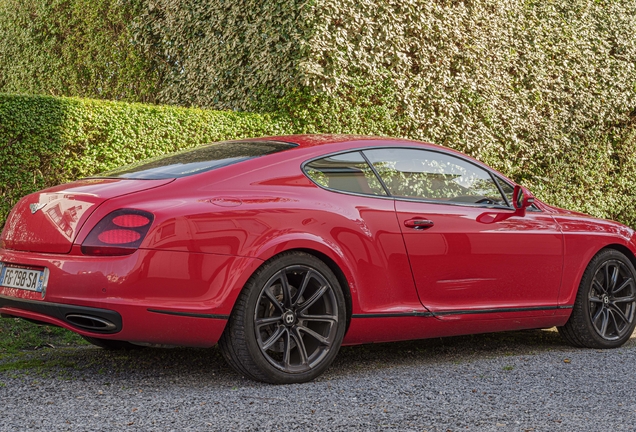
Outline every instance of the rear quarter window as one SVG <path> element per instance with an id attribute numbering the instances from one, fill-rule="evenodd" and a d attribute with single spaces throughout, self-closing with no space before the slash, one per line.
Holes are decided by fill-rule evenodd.
<path id="1" fill-rule="evenodd" d="M 337 191 L 368 195 L 373 195 L 386 196 L 386 192 L 366 161 L 358 151 L 353 152 L 329 156 L 309 162 L 304 166 L 304 170 L 307 176 L 317 184 L 323 187 Z"/>

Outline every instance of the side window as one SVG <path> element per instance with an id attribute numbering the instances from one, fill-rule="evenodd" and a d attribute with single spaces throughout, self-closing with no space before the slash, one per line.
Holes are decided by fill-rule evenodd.
<path id="1" fill-rule="evenodd" d="M 488 172 L 473 164 L 456 157 L 437 152 L 424 150 L 412 149 L 385 149 L 365 150 L 364 153 L 373 165 L 388 188 L 390 193 L 394 196 L 444 201 L 497 205 L 508 205 Z"/>
<path id="2" fill-rule="evenodd" d="M 360 153 L 361 152 L 354 152 L 326 157 L 321 159 L 315 160 L 305 165 L 304 169 L 307 176 L 319 185 L 330 189 L 361 194 L 386 196 L 386 192 L 369 166 Z"/>

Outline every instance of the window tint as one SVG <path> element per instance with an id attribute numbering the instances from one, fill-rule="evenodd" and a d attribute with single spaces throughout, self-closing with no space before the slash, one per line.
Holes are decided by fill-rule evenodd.
<path id="1" fill-rule="evenodd" d="M 145 179 L 163 179 L 181 177 L 195 174 L 257 157 L 282 151 L 295 147 L 296 144 L 272 141 L 256 141 L 252 142 L 242 141 L 234 142 L 221 142 L 201 146 L 191 149 L 146 160 L 114 170 L 96 175 L 95 177 L 107 177 Z"/>
<path id="2" fill-rule="evenodd" d="M 378 172 L 392 195 L 433 200 L 498 205 L 508 205 L 488 172 L 474 165 L 459 158 L 441 153 L 431 151 L 412 149 L 378 149 L 376 150 L 364 150 L 365 154 Z"/>
<path id="3" fill-rule="evenodd" d="M 386 193 L 375 175 L 367 163 L 358 151 L 349 153 L 331 156 L 313 161 L 305 165 L 305 172 L 314 182 L 321 186 L 335 190 L 372 195 L 381 195 L 386 196 Z"/>
<path id="4" fill-rule="evenodd" d="M 512 206 L 513 201 L 513 197 L 514 187 L 510 184 L 498 176 L 495 176 L 497 182 L 501 188 L 510 206 Z"/>

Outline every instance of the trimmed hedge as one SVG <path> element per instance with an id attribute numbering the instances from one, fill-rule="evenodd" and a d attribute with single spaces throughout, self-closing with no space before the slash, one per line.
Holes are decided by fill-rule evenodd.
<path id="1" fill-rule="evenodd" d="M 5 0 L 0 6 L 0 91 L 23 91 L 110 98 L 275 113 L 289 120 L 294 131 L 359 133 L 409 137 L 439 143 L 473 155 L 525 185 L 545 201 L 636 226 L 636 22 L 636 3 L 632 0 L 326 0 L 265 2 L 258 0 Z"/>
<path id="2" fill-rule="evenodd" d="M 291 133 L 291 124 L 287 121 L 267 115 L 182 108 L 83 99 L 42 96 L 0 95 L 0 219 L 2 225 L 10 209 L 22 196 L 46 187 L 94 174 L 149 157 L 220 140 Z"/>
<path id="3" fill-rule="evenodd" d="M 390 134 L 436 142 L 468 153 L 500 170 L 526 186 L 547 202 L 636 225 L 636 140 L 636 2 L 629 0 L 447 0 L 398 2 L 370 0 L 326 0 L 306 5 L 312 12 L 314 31 L 308 43 L 309 52 L 300 72 L 320 110 L 327 104 L 322 100 L 348 101 L 348 106 L 360 106 L 360 95 L 371 93 L 381 96 L 374 105 L 389 114 Z M 357 129 L 344 118 L 338 126 L 342 130 Z M 290 113 L 299 107 L 293 101 L 286 106 Z"/>
<path id="4" fill-rule="evenodd" d="M 636 30 L 636 3 L 632 0 L 443 0 L 424 1 L 346 0 L 286 1 L 265 6 L 258 0 L 229 1 L 153 0 L 136 19 L 133 32 L 141 46 L 162 47 L 155 51 L 174 61 L 164 73 L 179 84 L 159 91 L 171 103 L 283 112 L 290 117 L 299 131 L 369 133 L 415 138 L 448 146 L 483 160 L 526 186 L 547 202 L 636 226 Z"/>
<path id="5" fill-rule="evenodd" d="M 0 8 L 0 92 L 11 93 L 35 93 L 65 96 L 77 96 L 145 102 L 156 102 L 155 94 L 163 81 L 160 67 L 154 62 L 163 60 L 148 55 L 134 43 L 130 23 L 141 13 L 144 2 L 136 0 L 1 0 Z"/>

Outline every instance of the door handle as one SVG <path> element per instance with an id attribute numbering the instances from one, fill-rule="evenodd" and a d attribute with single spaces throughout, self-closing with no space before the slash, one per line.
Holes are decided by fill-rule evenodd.
<path id="1" fill-rule="evenodd" d="M 414 219 L 409 219 L 404 221 L 404 225 L 407 227 L 419 230 L 423 230 L 432 227 L 435 223 L 431 220 L 419 218 L 412 218 Z"/>

